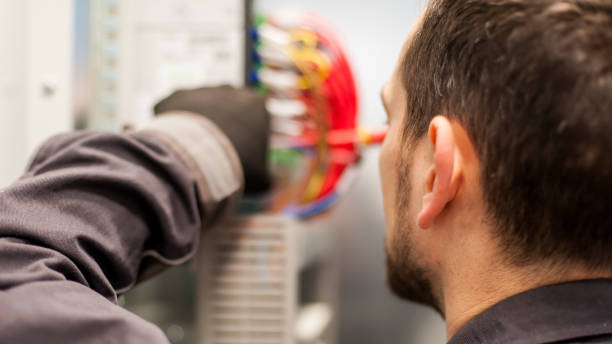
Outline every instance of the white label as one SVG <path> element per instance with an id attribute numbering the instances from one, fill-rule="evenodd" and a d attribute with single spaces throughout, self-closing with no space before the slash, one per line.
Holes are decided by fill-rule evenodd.
<path id="1" fill-rule="evenodd" d="M 189 88 L 227 84 L 238 86 L 243 86 L 245 57 L 244 46 L 244 3 L 239 0 L 155 0 L 140 0 L 121 3 L 125 12 L 121 17 L 120 27 L 122 40 L 120 69 L 124 82 L 120 95 L 124 109 L 119 109 L 123 116 L 129 115 L 138 126 L 152 117 L 152 108 L 156 102 L 178 88 Z"/>

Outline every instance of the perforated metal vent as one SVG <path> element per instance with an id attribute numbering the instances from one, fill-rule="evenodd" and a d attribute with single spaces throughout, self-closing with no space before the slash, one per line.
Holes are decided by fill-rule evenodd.
<path id="1" fill-rule="evenodd" d="M 292 331 L 296 305 L 296 252 L 297 224 L 289 218 L 270 216 L 258 216 L 252 218 L 237 220 L 204 236 L 200 258 L 199 305 L 199 327 L 201 344 L 293 344 Z"/>

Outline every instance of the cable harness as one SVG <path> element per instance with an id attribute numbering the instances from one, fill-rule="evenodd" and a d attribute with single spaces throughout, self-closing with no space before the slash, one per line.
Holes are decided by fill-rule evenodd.
<path id="1" fill-rule="evenodd" d="M 354 75 L 344 52 L 334 33 L 321 18 L 311 12 L 281 11 L 266 17 L 259 17 L 252 35 L 255 46 L 253 57 L 255 68 L 251 74 L 251 81 L 268 96 L 267 107 L 272 117 L 272 129 L 270 162 L 277 181 L 276 190 L 269 203 L 271 211 L 285 213 L 303 219 L 316 215 L 330 208 L 347 190 L 355 176 L 355 168 L 360 159 L 360 149 L 364 144 L 379 143 L 385 138 L 386 129 L 373 131 L 357 128 L 358 98 Z"/>

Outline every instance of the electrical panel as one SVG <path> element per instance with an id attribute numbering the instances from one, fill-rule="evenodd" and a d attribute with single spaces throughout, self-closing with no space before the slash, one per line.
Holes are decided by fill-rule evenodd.
<path id="1" fill-rule="evenodd" d="M 331 258 L 332 229 L 320 222 L 306 223 L 287 216 L 277 215 L 254 215 L 237 217 L 221 227 L 205 233 L 201 240 L 201 248 L 198 260 L 198 312 L 197 327 L 199 344 L 311 344 L 334 343 L 334 327 L 337 315 L 336 294 L 337 265 Z"/>
<path id="2" fill-rule="evenodd" d="M 158 300 L 154 295 L 144 298 L 137 298 L 138 288 L 125 296 L 127 307 L 159 325 L 173 343 L 194 342 L 205 344 L 243 343 L 258 344 L 329 343 L 333 343 L 333 318 L 335 311 L 335 264 L 327 259 L 331 231 L 325 226 L 314 229 L 294 215 L 285 213 L 236 219 L 228 225 L 203 235 L 195 269 L 197 277 L 195 317 L 181 321 L 169 319 L 169 311 L 150 311 L 172 307 L 172 302 Z M 153 119 L 153 106 L 176 89 L 223 85 L 244 86 L 248 75 L 253 73 L 247 66 L 259 59 L 248 44 L 256 30 L 249 31 L 249 0 L 98 0 L 90 2 L 90 110 L 84 127 L 116 131 L 128 126 L 137 127 Z M 167 290 L 192 281 L 186 273 L 183 279 L 164 280 L 164 276 L 148 284 L 151 290 Z M 304 291 L 313 297 L 303 299 Z"/>
<path id="3" fill-rule="evenodd" d="M 298 224 L 285 217 L 256 217 L 236 221 L 203 237 L 199 274 L 199 298 L 200 318 L 198 322 L 198 329 L 202 343 L 211 344 L 242 343 L 257 344 L 293 344 L 293 323 L 297 305 L 297 257 L 298 247 L 296 239 Z"/>
<path id="4" fill-rule="evenodd" d="M 98 0 L 91 3 L 92 107 L 87 126 L 91 128 L 118 130 L 127 125 L 137 126 L 148 122 L 152 117 L 153 105 L 176 89 L 227 84 L 241 87 L 244 83 L 245 71 L 246 2 L 241 0 Z"/>

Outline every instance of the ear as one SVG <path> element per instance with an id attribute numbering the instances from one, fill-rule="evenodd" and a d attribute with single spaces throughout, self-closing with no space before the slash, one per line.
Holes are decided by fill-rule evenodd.
<path id="1" fill-rule="evenodd" d="M 417 219 L 418 226 L 423 229 L 427 229 L 431 227 L 436 219 L 442 212 L 448 203 L 454 199 L 458 188 L 459 178 L 462 166 L 459 158 L 451 123 L 446 117 L 438 116 L 431 121 L 429 129 L 429 137 L 433 153 L 433 164 L 427 177 L 426 193 L 423 198 L 422 203 L 422 207 Z"/>

